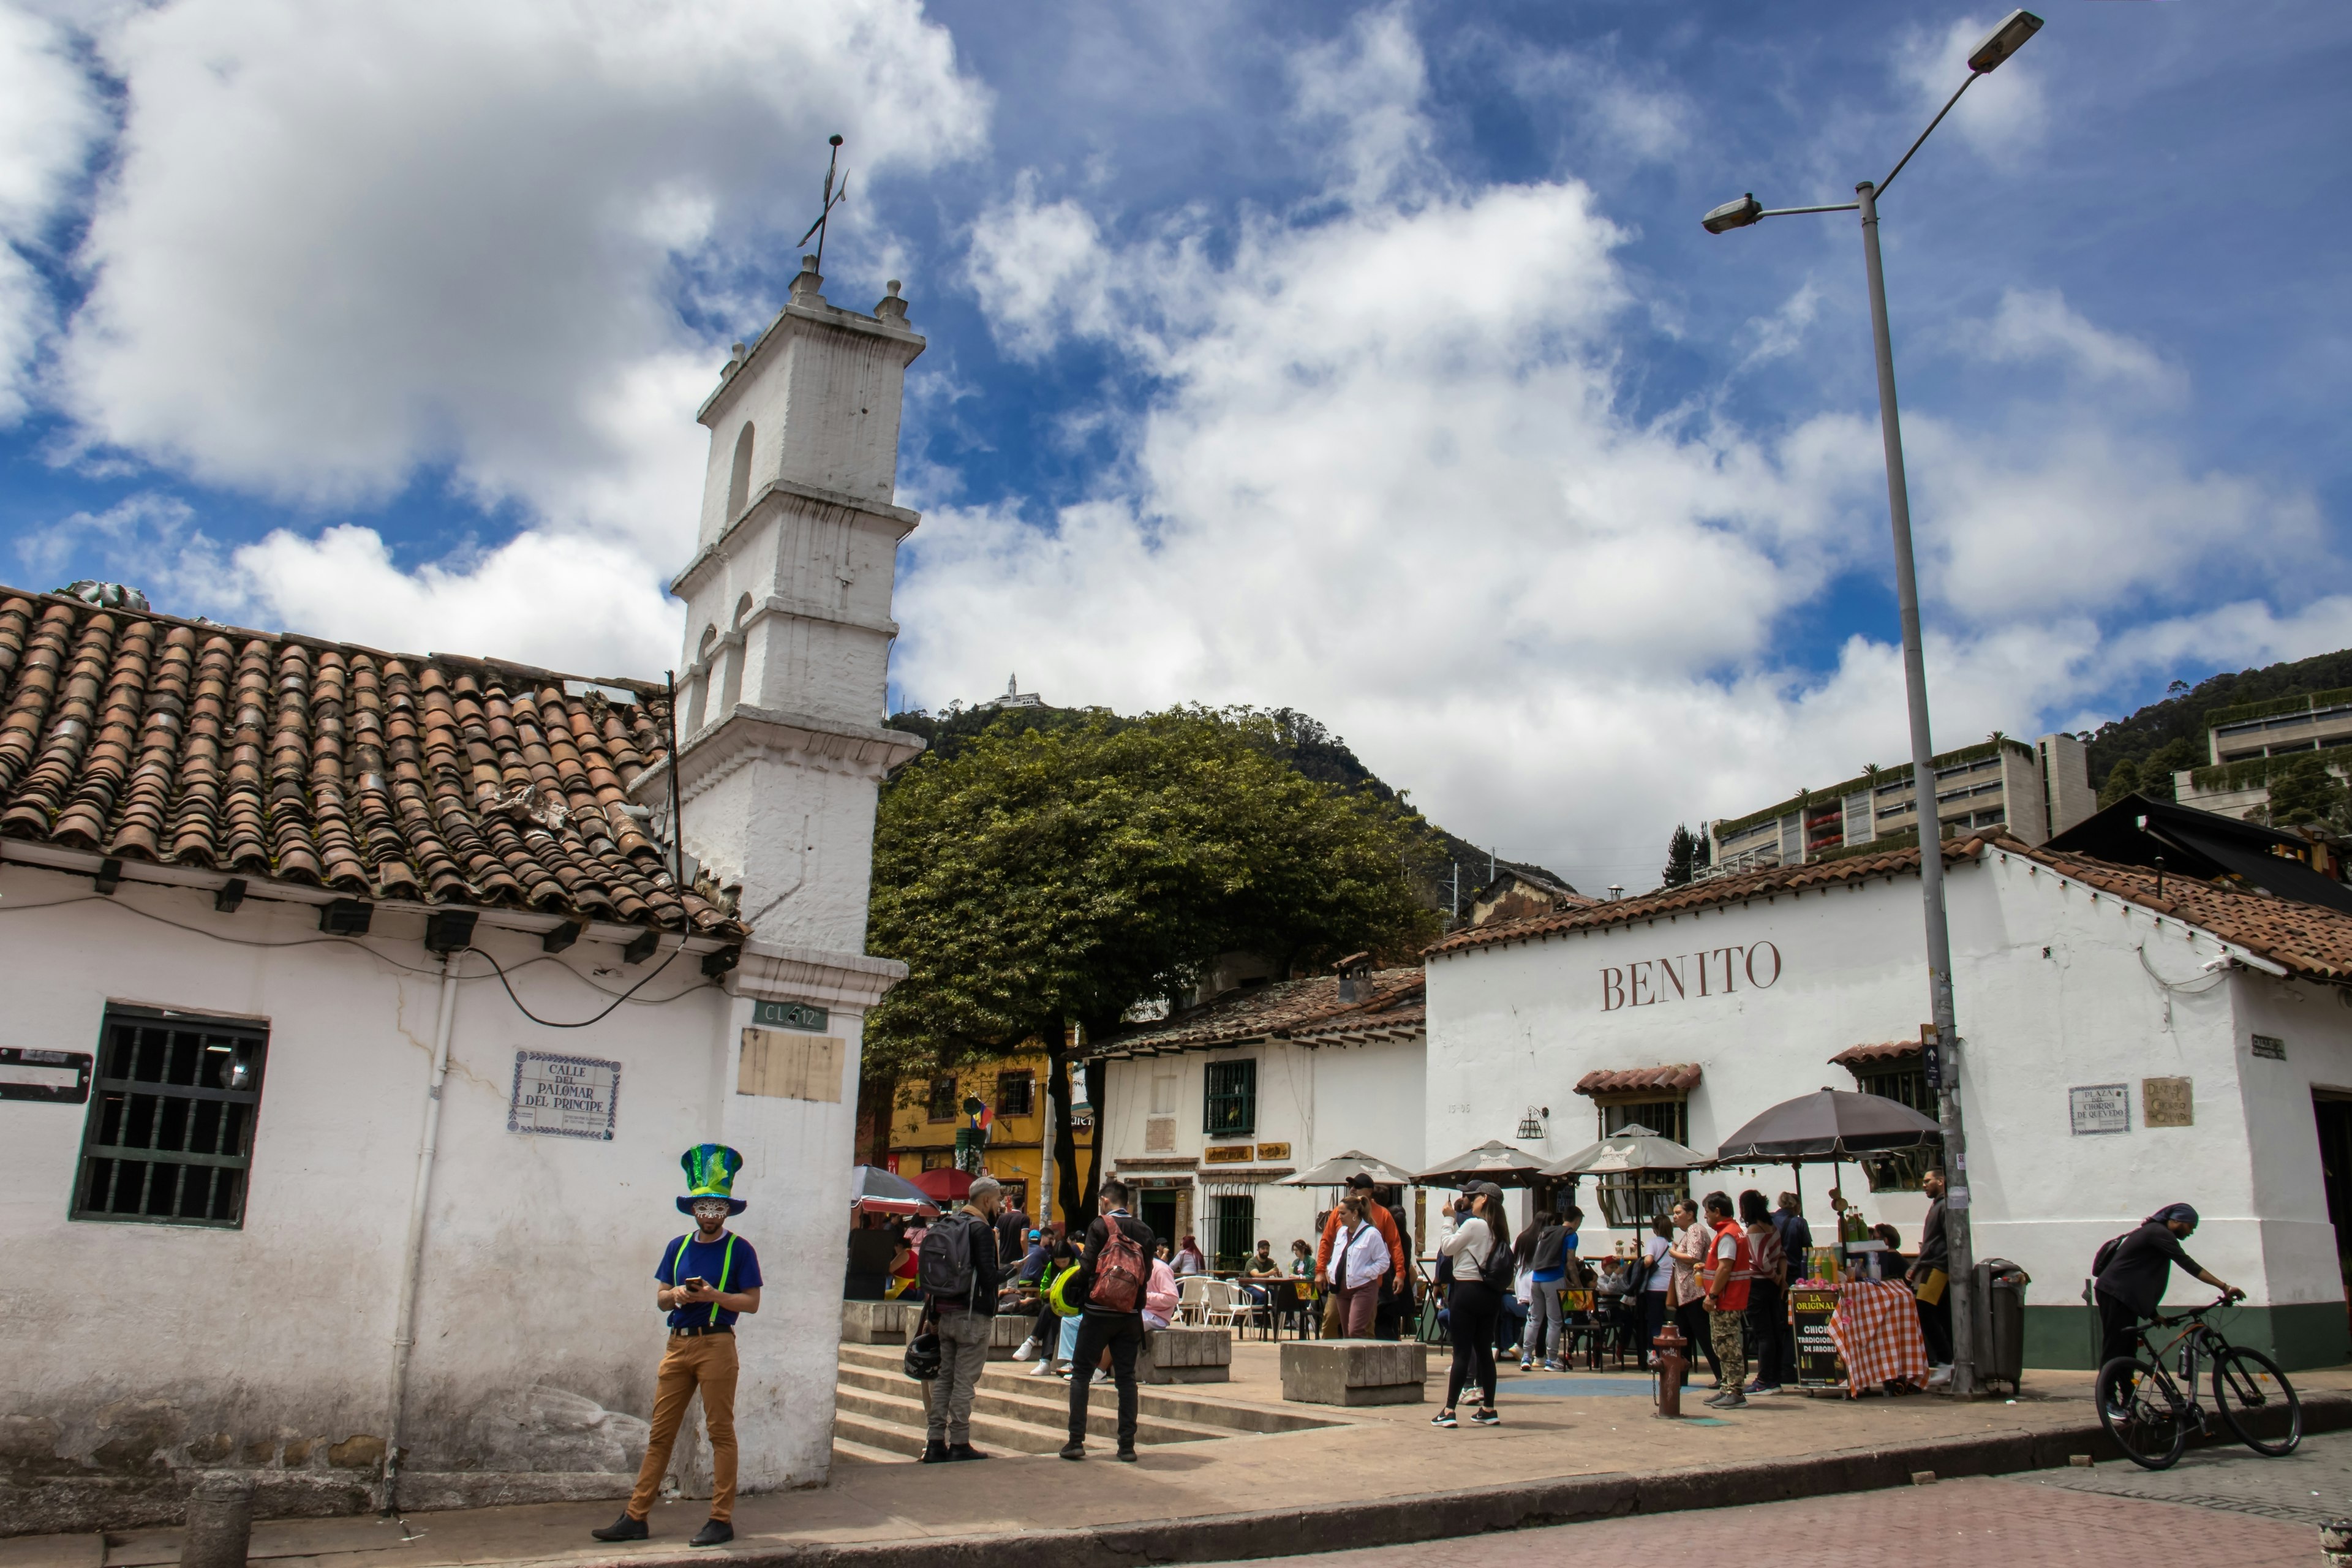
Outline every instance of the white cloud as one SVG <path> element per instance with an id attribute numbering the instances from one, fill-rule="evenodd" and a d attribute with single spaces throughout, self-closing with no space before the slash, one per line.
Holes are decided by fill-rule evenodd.
<path id="1" fill-rule="evenodd" d="M 2050 118 L 2042 78 L 2030 47 L 1969 87 L 1945 124 L 1986 156 L 2006 162 L 2042 142 Z M 1914 30 L 1897 48 L 1895 64 L 1897 80 L 1909 90 L 1916 105 L 1932 115 L 1969 78 L 1968 57 L 2008 12 L 2004 10 L 1964 17 L 1937 30 Z"/>
<path id="2" fill-rule="evenodd" d="M 19 416 L 28 405 L 35 358 L 56 327 L 55 305 L 32 261 L 85 163 L 103 120 L 95 94 L 69 56 L 69 40 L 63 28 L 5 0 L 0 0 L 0 425 Z"/>
<path id="3" fill-rule="evenodd" d="M 899 594 L 897 678 L 918 702 L 986 693 L 1013 668 L 1050 700 L 1135 709 L 1192 700 L 1297 705 L 1320 716 L 1441 820 L 1594 886 L 1650 884 L 1672 823 L 1744 810 L 1906 751 L 1900 667 L 1892 635 L 1847 641 L 1826 676 L 1805 675 L 1808 607 L 1840 574 L 1885 570 L 1885 489 L 1874 408 L 1816 415 L 1768 439 L 1686 410 L 1654 420 L 1629 414 L 1617 346 L 1641 300 L 1616 256 L 1625 236 L 1578 182 L 1463 188 L 1432 165 L 1421 137 L 1388 127 L 1389 171 L 1333 153 L 1327 190 L 1287 214 L 1246 214 L 1226 233 L 1189 214 L 1126 243 L 1078 198 L 1050 196 L 1031 181 L 974 230 L 971 273 L 1001 332 L 1033 354 L 1090 337 L 1128 357 L 1142 391 L 1108 412 L 1125 455 L 1093 498 L 1040 520 L 1012 505 L 935 510 L 915 538 Z M 2157 436 L 2065 399 L 2030 405 L 2006 445 L 1922 412 L 1907 422 L 1929 594 L 1931 699 L 1942 744 L 2018 731 L 2116 680 L 2135 658 L 2103 637 L 2102 616 L 2193 595 L 2312 543 L 2311 503 L 2235 475 L 2192 472 Z M 1995 329 L 2004 351 L 2059 353 L 2107 382 L 2136 370 L 2128 343 L 2036 297 Z M 1310 101 L 1349 81 L 1412 82 L 1378 23 L 1358 26 L 1346 49 L 1305 56 Z M 1814 307 L 1803 290 L 1755 331 L 1765 353 L 1801 333 Z"/>
<path id="4" fill-rule="evenodd" d="M 129 14 L 97 41 L 124 87 L 125 127 L 82 254 L 91 288 L 62 351 L 59 392 L 89 442 L 125 448 L 211 483 L 323 506 L 380 500 L 407 484 L 420 466 L 445 465 L 461 491 L 486 503 L 513 502 L 553 527 L 588 527 L 667 558 L 688 545 L 703 437 L 677 416 L 708 391 L 727 335 L 687 327 L 681 300 L 730 310 L 738 333 L 761 322 L 775 301 L 735 297 L 747 261 L 788 248 L 814 199 L 824 133 L 843 131 L 860 202 L 844 216 L 872 230 L 876 183 L 968 153 L 980 143 L 986 103 L 914 0 L 832 0 L 782 8 L 756 0 L 582 5 L 557 0 L 319 6 L 289 0 L 187 0 Z"/>
<path id="5" fill-rule="evenodd" d="M 2006 289 L 1991 323 L 1979 333 L 1973 333 L 1962 347 L 1981 358 L 1999 363 L 2027 363 L 2056 359 L 2084 379 L 2135 385 L 2170 395 L 2185 391 L 2185 376 L 2139 340 L 2102 329 L 2071 308 L 2058 289 L 2035 290 Z"/>

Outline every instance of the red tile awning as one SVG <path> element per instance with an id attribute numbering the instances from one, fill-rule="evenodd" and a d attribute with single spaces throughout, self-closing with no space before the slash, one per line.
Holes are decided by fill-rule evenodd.
<path id="1" fill-rule="evenodd" d="M 1622 1069 L 1596 1069 L 1582 1076 L 1575 1086 L 1575 1092 L 1585 1095 L 1613 1094 L 1641 1091 L 1686 1093 L 1696 1087 L 1702 1079 L 1702 1068 L 1695 1064 L 1676 1064 Z"/>
<path id="2" fill-rule="evenodd" d="M 1922 1047 L 1917 1039 L 1857 1045 L 1844 1049 L 1829 1058 L 1830 1064 L 1852 1068 L 1886 1064 L 1921 1054 Z"/>

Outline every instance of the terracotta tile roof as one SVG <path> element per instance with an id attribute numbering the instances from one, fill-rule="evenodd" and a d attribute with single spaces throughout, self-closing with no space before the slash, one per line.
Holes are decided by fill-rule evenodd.
<path id="1" fill-rule="evenodd" d="M 1942 852 L 1947 866 L 1998 854 L 2030 859 L 2100 890 L 2186 922 L 2306 978 L 2352 984 L 2352 914 L 2214 882 L 2167 873 L 2159 894 L 2156 871 L 2032 847 L 2002 835 L 1943 840 Z M 1433 958 L 1580 929 L 1598 929 L 1710 907 L 1917 871 L 1921 852 L 1916 847 L 1727 876 L 1594 906 L 1454 931 L 1425 951 Z"/>
<path id="2" fill-rule="evenodd" d="M 1703 1078 L 1702 1067 L 1693 1064 L 1675 1064 L 1623 1069 L 1596 1069 L 1582 1076 L 1574 1087 L 1575 1093 L 1590 1095 L 1634 1091 L 1673 1091 L 1686 1092 L 1697 1087 Z"/>
<path id="3" fill-rule="evenodd" d="M 1323 975 L 1275 983 L 1227 994 L 1165 1021 L 1138 1026 L 1111 1036 L 1091 1047 L 1090 1056 L 1113 1057 L 1163 1051 L 1212 1048 L 1267 1037 L 1292 1039 L 1309 1044 L 1336 1043 L 1351 1036 L 1424 1027 L 1425 1018 L 1423 971 L 1417 967 L 1371 972 L 1372 995 L 1366 1001 L 1344 1004 L 1339 1000 L 1339 977 Z"/>
<path id="4" fill-rule="evenodd" d="M 446 656 L 411 656 L 92 606 L 63 596 L 0 590 L 0 837 L 331 889 L 360 898 L 520 908 L 714 936 L 745 934 L 727 912 L 671 881 L 660 849 L 622 808 L 626 785 L 664 752 L 663 708 L 646 688 L 634 704 L 567 695 L 558 674 Z"/>
<path id="5" fill-rule="evenodd" d="M 1829 1058 L 1830 1065 L 1854 1068 L 1880 1065 L 1922 1055 L 1921 1041 L 1912 1039 L 1857 1045 L 1845 1048 Z"/>

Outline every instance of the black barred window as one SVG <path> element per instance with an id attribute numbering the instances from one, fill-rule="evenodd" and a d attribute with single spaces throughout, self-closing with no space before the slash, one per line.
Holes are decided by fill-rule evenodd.
<path id="1" fill-rule="evenodd" d="M 240 1227 L 268 1042 L 268 1028 L 256 1023 L 114 1005 L 107 1010 L 71 1218 Z"/>

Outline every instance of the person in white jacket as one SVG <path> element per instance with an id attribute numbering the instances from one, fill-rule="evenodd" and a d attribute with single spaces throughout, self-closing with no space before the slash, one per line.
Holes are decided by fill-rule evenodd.
<path id="1" fill-rule="evenodd" d="M 1391 1257 L 1387 1240 L 1369 1218 L 1364 1198 L 1350 1196 L 1340 1205 L 1341 1226 L 1331 1251 L 1327 1276 L 1335 1300 L 1341 1338 L 1364 1339 L 1371 1337 L 1381 1282 L 1391 1269 Z"/>

